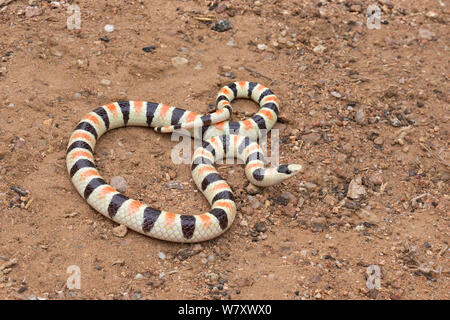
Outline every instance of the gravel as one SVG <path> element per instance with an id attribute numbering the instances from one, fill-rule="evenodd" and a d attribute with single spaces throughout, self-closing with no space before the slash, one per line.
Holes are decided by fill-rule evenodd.
<path id="1" fill-rule="evenodd" d="M 222 19 L 214 24 L 211 29 L 218 32 L 224 32 L 232 29 L 233 27 L 231 23 L 228 19 Z"/>

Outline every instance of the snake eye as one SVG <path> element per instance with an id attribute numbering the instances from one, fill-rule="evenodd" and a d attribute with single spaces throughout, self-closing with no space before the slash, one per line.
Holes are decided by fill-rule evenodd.
<path id="1" fill-rule="evenodd" d="M 290 169 L 289 171 L 288 165 L 280 165 L 277 170 L 279 173 L 288 174 L 288 175 L 292 173 Z"/>

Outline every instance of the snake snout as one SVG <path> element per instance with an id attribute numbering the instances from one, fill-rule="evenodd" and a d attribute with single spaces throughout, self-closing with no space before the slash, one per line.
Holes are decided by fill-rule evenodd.
<path id="1" fill-rule="evenodd" d="M 302 165 L 298 164 L 291 164 L 289 165 L 288 166 L 288 170 L 291 172 L 290 175 L 298 174 L 297 173 L 302 171 L 303 168 Z"/>

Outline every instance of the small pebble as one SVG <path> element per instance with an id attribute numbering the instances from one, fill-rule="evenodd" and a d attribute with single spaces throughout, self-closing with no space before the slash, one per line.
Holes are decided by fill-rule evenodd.
<path id="1" fill-rule="evenodd" d="M 140 280 L 144 278 L 145 277 L 141 274 L 140 273 L 136 274 L 135 278 L 136 280 Z"/>
<path id="2" fill-rule="evenodd" d="M 120 192 L 123 193 L 125 192 L 127 187 L 127 183 L 125 179 L 123 177 L 119 176 L 113 176 L 115 177 L 111 178 L 110 185 L 116 189 Z"/>
<path id="3" fill-rule="evenodd" d="M 263 44 L 258 44 L 257 47 L 260 51 L 268 50 L 266 49 L 268 48 L 267 45 Z"/>
<path id="4" fill-rule="evenodd" d="M 265 232 L 267 230 L 266 226 L 264 222 L 257 222 L 254 227 L 254 229 L 258 232 Z"/>
<path id="5" fill-rule="evenodd" d="M 156 46 L 151 45 L 151 46 L 144 47 L 142 50 L 144 50 L 142 51 L 149 53 L 147 52 L 151 52 L 155 50 L 156 50 Z"/>
<path id="6" fill-rule="evenodd" d="M 374 144 L 378 145 L 382 145 L 383 143 L 383 139 L 380 137 L 376 137 L 378 138 L 374 139 Z"/>
<path id="7" fill-rule="evenodd" d="M 138 300 L 142 298 L 142 296 L 140 292 L 136 292 L 133 294 L 136 300 L 137 298 Z"/>
<path id="8" fill-rule="evenodd" d="M 361 177 L 357 177 L 354 179 L 352 179 L 348 187 L 347 197 L 355 200 L 360 198 L 361 197 L 366 195 L 366 192 L 365 188 L 362 184 L 362 182 Z"/>
<path id="9" fill-rule="evenodd" d="M 128 230 L 126 226 L 124 225 L 120 225 L 112 229 L 112 231 L 113 235 L 117 237 L 122 238 L 126 236 Z"/>
<path id="10" fill-rule="evenodd" d="M 233 28 L 231 22 L 227 19 L 222 19 L 214 24 L 211 29 L 218 32 L 224 32 L 232 29 Z"/>
<path id="11" fill-rule="evenodd" d="M 251 195 L 255 195 L 261 193 L 262 190 L 259 187 L 254 185 L 250 183 L 251 184 L 248 184 L 245 188 L 246 192 Z"/>
<path id="12" fill-rule="evenodd" d="M 337 98 L 341 98 L 343 96 L 341 94 L 335 91 L 332 91 L 331 94 L 332 96 Z"/>
<path id="13" fill-rule="evenodd" d="M 18 290 L 17 292 L 20 294 L 26 291 L 28 288 L 27 286 L 21 286 Z"/>
<path id="14" fill-rule="evenodd" d="M 210 273 L 208 276 L 211 282 L 215 283 L 219 279 L 219 275 L 215 273 Z"/>
<path id="15" fill-rule="evenodd" d="M 227 46 L 234 47 L 236 44 L 234 40 L 234 39 L 231 38 L 227 43 Z"/>
<path id="16" fill-rule="evenodd" d="M 160 252 L 159 251 L 158 256 L 161 260 L 165 260 L 166 259 L 166 255 L 162 252 Z"/>
<path id="17" fill-rule="evenodd" d="M 177 189 L 181 190 L 184 189 L 184 186 L 178 182 L 169 182 L 165 184 L 165 187 L 171 189 Z"/>
<path id="18" fill-rule="evenodd" d="M 201 62 L 199 61 L 194 68 L 196 70 L 202 70 L 203 68 L 203 66 Z"/>
<path id="19" fill-rule="evenodd" d="M 111 81 L 107 79 L 102 79 L 100 83 L 105 86 L 109 86 L 111 83 Z"/>
<path id="20" fill-rule="evenodd" d="M 319 45 L 315 47 L 314 46 L 313 51 L 316 53 L 323 53 L 326 49 L 326 47 L 322 45 Z"/>
<path id="21" fill-rule="evenodd" d="M 110 24 L 108 24 L 104 26 L 104 30 L 109 33 L 114 31 L 114 26 Z"/>

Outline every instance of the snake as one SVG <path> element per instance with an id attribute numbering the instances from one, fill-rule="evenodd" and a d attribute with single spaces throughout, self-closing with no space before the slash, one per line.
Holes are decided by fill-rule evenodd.
<path id="1" fill-rule="evenodd" d="M 290 164 L 265 168 L 264 155 L 256 139 L 273 127 L 277 120 L 279 112 L 279 100 L 272 91 L 263 85 L 253 82 L 241 81 L 231 83 L 221 88 L 217 96 L 215 113 L 202 114 L 160 103 L 141 101 L 127 101 L 113 102 L 99 107 L 85 115 L 78 124 L 70 137 L 66 151 L 66 162 L 68 173 L 75 188 L 91 207 L 106 217 L 139 233 L 158 239 L 172 242 L 187 243 L 206 241 L 217 237 L 229 229 L 235 218 L 237 209 L 234 195 L 230 186 L 219 174 L 214 165 L 220 158 L 239 158 L 245 165 L 245 175 L 250 182 L 257 186 L 271 186 L 291 177 L 302 170 L 301 164 Z M 182 214 L 161 210 L 147 205 L 140 201 L 128 197 L 107 183 L 102 177 L 95 165 L 94 150 L 98 139 L 107 131 L 126 126 L 137 126 L 152 127 L 157 132 L 166 133 L 184 130 L 200 139 L 201 145 L 195 149 L 191 163 L 191 171 L 194 182 L 212 207 L 208 212 L 197 214 Z M 231 101 L 240 98 L 250 99 L 259 104 L 260 108 L 252 117 L 241 121 L 228 121 L 232 113 Z"/>

